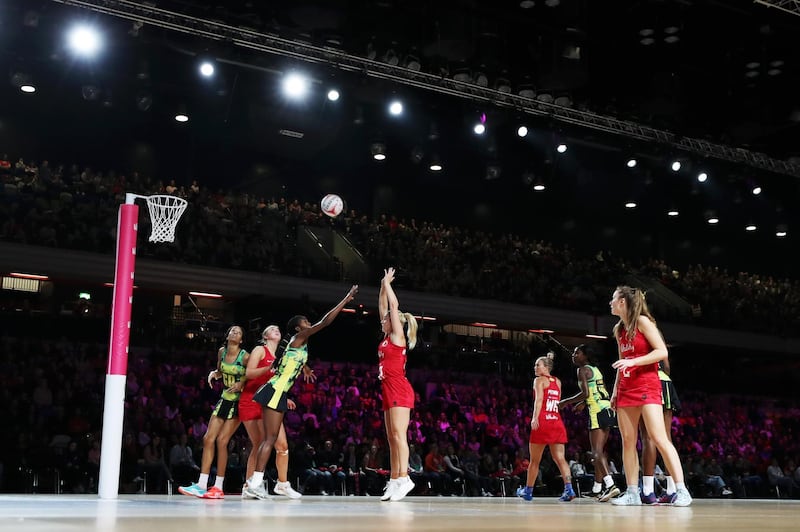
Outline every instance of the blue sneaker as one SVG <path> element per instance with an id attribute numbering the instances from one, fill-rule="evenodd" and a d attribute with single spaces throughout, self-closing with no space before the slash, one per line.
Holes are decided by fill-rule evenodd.
<path id="1" fill-rule="evenodd" d="M 666 492 L 661 495 L 661 496 L 658 501 L 659 504 L 674 504 L 677 497 L 676 493 L 671 494 L 667 494 Z"/>
<path id="2" fill-rule="evenodd" d="M 646 495 L 644 494 L 641 495 L 641 500 L 643 504 L 647 505 L 651 505 L 655 504 L 660 501 L 659 500 L 656 496 L 654 492 Z"/>
<path id="3" fill-rule="evenodd" d="M 571 485 L 566 485 L 563 492 L 558 501 L 564 502 L 568 502 L 574 499 L 576 495 Z"/>
<path id="4" fill-rule="evenodd" d="M 202 499 L 208 490 L 201 488 L 199 484 L 193 482 L 191 485 L 184 487 L 182 486 L 178 488 L 179 493 L 190 496 L 194 496 Z"/>
<path id="5" fill-rule="evenodd" d="M 524 486 L 526 487 L 521 487 L 517 488 L 516 493 L 517 496 L 522 498 L 527 501 L 531 501 L 533 498 L 533 488 L 528 486 Z"/>

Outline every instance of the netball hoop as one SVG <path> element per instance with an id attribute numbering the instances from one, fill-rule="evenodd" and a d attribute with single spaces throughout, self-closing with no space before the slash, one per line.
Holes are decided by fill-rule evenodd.
<path id="1" fill-rule="evenodd" d="M 149 212 L 152 226 L 149 238 L 149 242 L 173 242 L 175 229 L 180 218 L 186 208 L 187 204 L 186 200 L 175 196 L 165 195 L 152 195 L 146 197 Z"/>
<path id="2" fill-rule="evenodd" d="M 108 362 L 105 391 L 98 490 L 99 498 L 112 499 L 118 496 L 125 394 L 134 278 L 139 209 L 135 203 L 136 199 L 146 199 L 151 222 L 150 242 L 173 242 L 178 221 L 187 207 L 187 200 L 169 195 L 159 195 L 143 196 L 127 193 L 125 204 L 119 206 L 115 274 Z"/>

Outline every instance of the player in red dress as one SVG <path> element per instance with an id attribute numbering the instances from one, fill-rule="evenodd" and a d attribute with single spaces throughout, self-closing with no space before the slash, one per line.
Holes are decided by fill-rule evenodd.
<path id="1" fill-rule="evenodd" d="M 616 505 L 642 505 L 638 489 L 639 475 L 639 461 L 637 449 L 638 425 L 642 419 L 650 438 L 655 444 L 676 484 L 676 496 L 673 504 L 677 506 L 690 506 L 692 498 L 685 486 L 683 472 L 677 451 L 667 435 L 664 424 L 662 404 L 661 384 L 658 373 L 658 363 L 668 357 L 666 344 L 646 304 L 644 293 L 639 289 L 620 285 L 614 292 L 610 304 L 611 313 L 620 318 L 613 331 L 618 344 L 620 358 L 611 365 L 617 372 L 614 390 L 610 400 L 612 408 L 616 408 L 623 449 L 623 466 L 626 477 L 627 491 L 621 496 L 611 501 Z"/>
<path id="2" fill-rule="evenodd" d="M 384 276 L 381 282 L 378 305 L 382 330 L 385 335 L 378 348 L 379 365 L 378 377 L 381 381 L 384 417 L 390 452 L 391 473 L 381 500 L 400 501 L 414 488 L 414 483 L 408 476 L 409 449 L 407 439 L 407 432 L 411 410 L 414 406 L 414 391 L 406 377 L 405 369 L 407 356 L 405 351 L 412 349 L 416 345 L 417 322 L 412 314 L 400 312 L 398 300 L 391 284 L 395 277 L 395 269 L 390 267 L 384 271 Z"/>
<path id="3" fill-rule="evenodd" d="M 516 494 L 529 502 L 533 497 L 533 488 L 539 471 L 539 467 L 545 447 L 549 446 L 551 455 L 556 464 L 564 481 L 564 490 L 559 500 L 565 502 L 570 501 L 576 497 L 572 487 L 570 469 L 565 457 L 565 445 L 567 441 L 566 430 L 559 412 L 559 404 L 561 397 L 561 380 L 550 375 L 553 365 L 554 353 L 548 353 L 547 357 L 540 357 L 536 360 L 535 367 L 536 377 L 533 384 L 534 396 L 534 408 L 531 423 L 531 432 L 529 440 L 530 463 L 529 463 L 526 486 L 518 488 Z"/>
<path id="4" fill-rule="evenodd" d="M 245 428 L 252 445 L 246 467 L 246 478 L 250 478 L 254 472 L 256 459 L 256 452 L 264 438 L 264 432 L 262 420 L 262 406 L 253 400 L 254 393 L 273 376 L 272 364 L 275 358 L 274 354 L 281 339 L 281 333 L 278 325 L 270 325 L 263 330 L 261 338 L 261 344 L 254 347 L 249 356 L 246 373 L 247 380 L 240 397 L 239 410 L 239 417 Z M 282 426 L 275 444 L 276 457 L 275 462 L 278 475 L 278 481 L 274 489 L 275 493 L 294 499 L 300 498 L 301 494 L 293 489 L 288 479 L 288 444 L 285 428 Z M 246 481 L 242 489 L 242 498 L 258 498 L 262 491 L 253 491 Z M 313 372 L 306 371 L 306 379 L 313 378 Z M 294 409 L 294 401 L 288 400 L 289 408 Z"/>

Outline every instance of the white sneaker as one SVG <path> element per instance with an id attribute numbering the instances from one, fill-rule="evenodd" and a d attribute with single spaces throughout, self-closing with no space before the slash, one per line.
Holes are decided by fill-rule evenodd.
<path id="1" fill-rule="evenodd" d="M 393 494 L 391 495 L 390 500 L 393 502 L 399 501 L 406 497 L 410 491 L 412 491 L 416 484 L 407 476 L 398 480 Z"/>
<path id="2" fill-rule="evenodd" d="M 248 485 L 246 481 L 242 488 L 241 497 L 243 499 L 252 499 L 257 498 L 249 492 Z"/>
<path id="3" fill-rule="evenodd" d="M 629 505 L 642 505 L 641 498 L 638 492 L 627 491 L 619 497 L 610 500 L 612 505 L 620 505 L 624 506 Z"/>
<path id="4" fill-rule="evenodd" d="M 399 479 L 390 479 L 385 486 L 383 495 L 380 498 L 381 501 L 387 501 L 392 497 L 395 492 L 397 488 L 399 483 Z"/>
<path id="5" fill-rule="evenodd" d="M 285 496 L 291 499 L 298 499 L 302 497 L 302 494 L 301 494 L 292 488 L 290 482 L 286 481 L 287 482 L 277 482 L 275 486 L 273 492 L 277 495 Z"/>
<path id="6" fill-rule="evenodd" d="M 249 481 L 246 486 L 243 487 L 242 496 L 244 498 L 255 498 L 261 500 L 268 500 L 273 498 L 266 490 L 263 485 L 255 486 L 251 486 Z"/>
<path id="7" fill-rule="evenodd" d="M 687 507 L 692 504 L 692 498 L 690 494 L 687 489 L 683 488 L 676 490 L 676 497 L 673 506 Z"/>

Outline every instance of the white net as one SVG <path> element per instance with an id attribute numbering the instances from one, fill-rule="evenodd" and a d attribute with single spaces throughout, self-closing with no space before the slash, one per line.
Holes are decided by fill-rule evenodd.
<path id="1" fill-rule="evenodd" d="M 149 242 L 174 242 L 175 229 L 180 218 L 187 206 L 186 200 L 175 196 L 167 195 L 153 195 L 146 198 L 151 221 L 151 232 L 149 238 Z"/>

